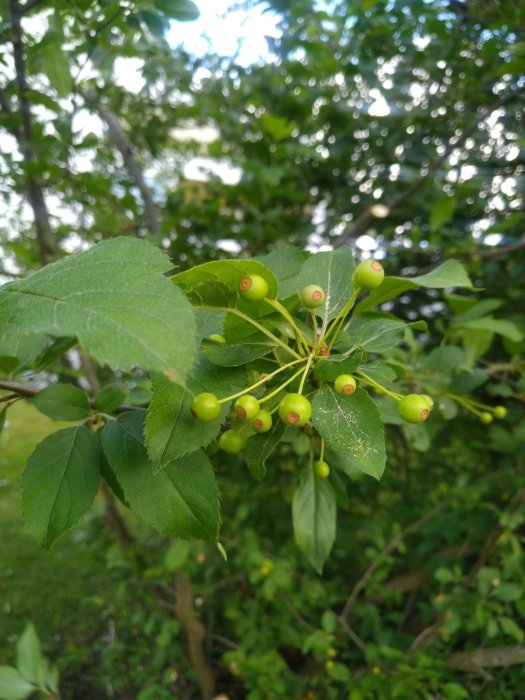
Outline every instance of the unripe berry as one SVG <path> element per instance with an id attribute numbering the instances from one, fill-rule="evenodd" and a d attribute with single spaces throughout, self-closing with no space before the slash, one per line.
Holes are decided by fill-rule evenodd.
<path id="1" fill-rule="evenodd" d="M 232 454 L 236 454 L 241 451 L 245 444 L 245 438 L 237 431 L 232 429 L 226 431 L 220 436 L 219 443 L 219 447 L 226 452 Z"/>
<path id="2" fill-rule="evenodd" d="M 272 426 L 272 416 L 268 411 L 264 410 L 260 410 L 257 414 L 253 419 L 251 423 L 252 428 L 257 432 L 262 433 L 266 432 L 270 430 Z"/>
<path id="3" fill-rule="evenodd" d="M 311 284 L 304 287 L 300 294 L 301 301 L 304 306 L 310 309 L 316 308 L 320 306 L 324 303 L 325 295 L 323 289 L 317 285 Z"/>
<path id="4" fill-rule="evenodd" d="M 213 341 L 221 343 L 225 343 L 226 341 L 224 337 L 222 335 L 218 334 L 212 334 L 209 336 L 209 340 L 213 340 Z"/>
<path id="5" fill-rule="evenodd" d="M 309 400 L 300 394 L 294 393 L 290 393 L 285 395 L 280 404 L 278 409 L 280 418 L 287 424 L 301 426 L 305 424 L 310 418 L 312 410 Z"/>
<path id="6" fill-rule="evenodd" d="M 384 270 L 381 264 L 374 260 L 367 260 L 360 263 L 356 267 L 352 278 L 353 286 L 368 290 L 374 289 L 378 287 L 382 284 L 384 277 Z"/>
<path id="7" fill-rule="evenodd" d="M 481 422 L 487 425 L 493 422 L 493 417 L 491 413 L 487 412 L 483 412 L 482 414 L 481 412 L 480 418 Z"/>
<path id="8" fill-rule="evenodd" d="M 399 402 L 398 407 L 400 416 L 406 421 L 412 423 L 417 423 L 425 421 L 428 417 L 430 413 L 429 404 L 427 399 L 424 395 L 416 394 L 411 394 L 403 397 Z"/>
<path id="9" fill-rule="evenodd" d="M 265 279 L 261 276 L 257 274 L 249 274 L 242 278 L 239 283 L 239 292 L 244 299 L 250 301 L 261 301 L 268 295 L 268 285 Z"/>
<path id="10" fill-rule="evenodd" d="M 429 412 L 431 412 L 432 411 L 434 406 L 434 402 L 431 396 L 424 394 L 421 395 L 427 402 Z"/>
<path id="11" fill-rule="evenodd" d="M 201 422 L 206 423 L 215 420 L 220 414 L 221 406 L 216 396 L 211 393 L 202 393 L 194 397 L 191 406 L 191 412 L 193 417 Z"/>
<path id="12" fill-rule="evenodd" d="M 506 417 L 507 415 L 507 411 L 506 407 L 502 406 L 496 406 L 494 409 L 494 414 L 496 418 L 502 419 Z"/>
<path id="13" fill-rule="evenodd" d="M 234 410 L 237 417 L 243 420 L 249 420 L 255 417 L 258 413 L 260 409 L 258 399 L 250 395 L 243 395 L 235 403 Z"/>
<path id="14" fill-rule="evenodd" d="M 355 378 L 351 375 L 347 374 L 343 374 L 338 376 L 335 380 L 334 384 L 334 388 L 337 393 L 344 396 L 348 396 L 354 393 L 356 389 L 357 384 Z"/>
<path id="15" fill-rule="evenodd" d="M 330 468 L 327 462 L 323 460 L 319 460 L 314 462 L 314 470 L 317 476 L 323 479 L 325 479 L 329 476 L 330 472 Z"/>

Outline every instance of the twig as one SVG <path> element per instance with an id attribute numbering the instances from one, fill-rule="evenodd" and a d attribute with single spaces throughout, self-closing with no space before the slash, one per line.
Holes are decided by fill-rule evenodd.
<path id="1" fill-rule="evenodd" d="M 408 526 L 400 533 L 393 538 L 374 560 L 354 586 L 345 604 L 340 617 L 341 621 L 347 621 L 348 616 L 361 592 L 365 587 L 372 576 L 385 559 L 398 547 L 402 540 L 416 530 L 442 510 L 447 502 L 441 502 L 435 506 L 423 516 Z"/>

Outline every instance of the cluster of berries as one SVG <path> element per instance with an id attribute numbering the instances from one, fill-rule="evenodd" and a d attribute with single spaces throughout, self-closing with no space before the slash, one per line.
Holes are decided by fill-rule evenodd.
<path id="1" fill-rule="evenodd" d="M 213 422 L 221 415 L 221 405 L 236 398 L 233 411 L 238 428 L 232 427 L 222 433 L 219 439 L 219 447 L 228 453 L 235 454 L 241 451 L 245 445 L 247 433 L 265 433 L 271 429 L 273 424 L 272 413 L 277 412 L 280 419 L 287 425 L 302 427 L 309 421 L 312 411 L 311 403 L 302 393 L 307 378 L 315 363 L 330 355 L 330 349 L 324 341 L 317 338 L 315 310 L 325 304 L 325 292 L 320 286 L 313 284 L 306 285 L 299 294 L 302 305 L 311 311 L 314 328 L 314 336 L 311 348 L 288 312 L 277 300 L 268 298 L 269 287 L 265 279 L 259 274 L 248 274 L 240 280 L 238 290 L 241 297 L 250 302 L 265 301 L 281 312 L 295 330 L 298 344 L 296 359 L 282 366 L 270 375 L 262 375 L 256 383 L 232 396 L 221 399 L 211 393 L 202 393 L 194 397 L 191 407 L 192 416 L 203 423 Z M 401 395 L 390 391 L 362 373 L 358 371 L 365 384 L 373 388 L 379 393 L 386 393 L 398 401 L 398 410 L 402 419 L 410 423 L 421 423 L 429 417 L 434 405 L 432 398 L 425 394 L 415 394 Z M 345 309 L 333 323 L 325 338 L 334 330 L 337 337 L 358 294 L 363 290 L 374 290 L 383 283 L 384 271 L 380 263 L 374 260 L 361 262 L 356 268 L 352 278 L 354 292 Z M 301 363 L 301 368 L 275 390 L 259 399 L 250 392 L 260 387 L 275 375 Z M 357 380 L 352 374 L 340 374 L 334 381 L 333 389 L 339 396 L 350 397 L 357 389 Z M 324 459 L 324 441 L 321 442 L 321 457 L 314 464 L 314 470 L 319 477 L 327 478 L 331 469 Z M 302 373 L 302 377 L 298 392 L 282 394 L 287 386 Z M 271 410 L 260 407 L 265 401 L 281 396 Z M 504 417 L 505 407 L 496 407 L 493 411 L 495 416 Z M 492 420 L 492 413 L 480 413 L 481 420 L 487 423 Z M 218 342 L 226 342 L 222 336 L 215 334 L 209 337 Z"/>

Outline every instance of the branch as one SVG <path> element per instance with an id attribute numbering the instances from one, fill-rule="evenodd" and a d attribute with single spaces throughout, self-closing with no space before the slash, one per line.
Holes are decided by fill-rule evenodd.
<path id="1" fill-rule="evenodd" d="M 195 614 L 191 581 L 181 570 L 176 570 L 175 575 L 176 607 L 176 614 L 184 629 L 188 643 L 188 652 L 196 673 L 203 700 L 211 700 L 214 694 L 215 682 L 213 672 L 203 652 L 203 643 L 208 633 L 204 625 Z"/>
<path id="2" fill-rule="evenodd" d="M 446 663 L 449 668 L 460 671 L 483 673 L 484 669 L 488 668 L 505 667 L 525 662 L 525 646 L 517 645 L 499 647 L 481 648 L 464 652 L 457 652 L 451 655 Z"/>
<path id="3" fill-rule="evenodd" d="M 382 563 L 399 545 L 403 539 L 415 531 L 439 512 L 447 504 L 442 501 L 420 518 L 408 526 L 400 533 L 393 538 L 374 560 L 366 570 L 362 577 L 358 580 L 351 592 L 340 615 L 341 621 L 347 622 L 348 616 L 361 592 L 375 572 Z"/>
<path id="4" fill-rule="evenodd" d="M 86 96 L 89 101 L 94 101 L 97 109 L 100 115 L 107 125 L 110 136 L 122 156 L 126 168 L 132 180 L 140 191 L 144 207 L 144 212 L 149 232 L 153 234 L 160 234 L 160 225 L 157 208 L 150 189 L 146 183 L 144 177 L 141 167 L 135 157 L 133 151 L 133 146 L 125 133 L 119 120 L 106 105 L 98 101 L 93 93 L 90 93 Z"/>
<path id="5" fill-rule="evenodd" d="M 459 136 L 451 138 L 442 156 L 435 160 L 421 177 L 386 205 L 373 205 L 363 213 L 355 222 L 335 243 L 335 247 L 340 247 L 346 244 L 349 240 L 354 239 L 365 233 L 379 220 L 386 218 L 397 208 L 408 200 L 423 187 L 426 183 L 438 170 L 456 148 L 466 141 L 493 112 L 522 94 L 525 90 L 525 86 L 500 98 L 471 122 Z"/>
<path id="6" fill-rule="evenodd" d="M 17 0 L 9 0 L 9 8 L 11 16 L 12 39 L 16 77 L 19 99 L 19 114 L 21 121 L 21 129 L 18 135 L 19 146 L 23 156 L 25 170 L 27 174 L 26 179 L 27 196 L 33 211 L 41 263 L 45 264 L 49 257 L 58 252 L 58 247 L 52 231 L 42 188 L 35 178 L 31 173 L 34 169 L 35 163 L 35 156 L 31 118 L 31 109 L 29 100 L 27 96 L 28 88 L 26 77 L 25 56 L 22 38 L 21 18 L 23 10 Z"/>

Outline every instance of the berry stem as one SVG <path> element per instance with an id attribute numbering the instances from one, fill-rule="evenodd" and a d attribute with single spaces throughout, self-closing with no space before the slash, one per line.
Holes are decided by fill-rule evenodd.
<path id="1" fill-rule="evenodd" d="M 201 305 L 200 308 L 203 308 L 222 311 L 236 315 L 251 324 L 285 350 L 289 352 L 295 359 L 303 359 L 299 354 L 288 345 L 270 331 L 253 319 L 236 308 L 230 307 L 218 307 L 207 305 Z"/>
<path id="2" fill-rule="evenodd" d="M 300 352 L 306 351 L 308 353 L 310 350 L 307 341 L 296 324 L 293 318 L 286 308 L 276 300 L 266 297 L 265 301 L 280 313 L 288 322 L 294 331 L 298 348 Z"/>
<path id="3" fill-rule="evenodd" d="M 303 372 L 303 369 L 301 368 L 282 384 L 269 394 L 259 400 L 259 403 L 262 404 L 272 398 L 280 392 Z M 301 358 L 303 360 L 307 358 Z"/>
<path id="4" fill-rule="evenodd" d="M 317 343 L 318 338 L 317 335 L 317 318 L 314 309 L 311 309 L 312 322 L 313 330 L 313 334 L 312 351 L 315 355 Z"/>
<path id="5" fill-rule="evenodd" d="M 309 370 L 314 357 L 314 355 L 310 354 L 302 377 L 298 391 L 299 394 L 303 394 L 302 393 L 306 379 L 308 375 Z"/>
<path id="6" fill-rule="evenodd" d="M 357 297 L 361 291 L 361 287 L 357 287 L 343 308 L 339 313 L 328 330 L 325 333 L 320 345 L 327 340 L 334 330 L 338 326 L 333 338 L 329 345 L 330 351 L 343 327 L 347 317 L 353 306 Z"/>
<path id="7" fill-rule="evenodd" d="M 300 358 L 282 366 L 270 374 L 266 375 L 263 379 L 260 380 L 248 387 L 230 396 L 220 399 L 219 398 L 219 403 L 224 403 L 239 397 L 249 392 L 265 383 L 270 379 L 279 373 L 290 367 L 295 365 L 301 362 L 305 362 L 307 358 Z"/>
<path id="8" fill-rule="evenodd" d="M 320 455 L 319 459 L 320 461 L 324 461 L 325 445 L 325 441 L 323 437 L 321 437 Z"/>
<path id="9" fill-rule="evenodd" d="M 482 403 L 472 399 L 469 397 L 462 397 L 450 392 L 446 392 L 446 396 L 464 405 L 468 404 L 473 407 L 492 412 L 494 411 L 494 407 Z"/>
<path id="10" fill-rule="evenodd" d="M 393 392 L 387 389 L 360 370 L 356 370 L 355 373 L 359 375 L 365 382 L 369 384 L 373 387 L 390 396 L 397 401 L 401 400 L 402 395 Z"/>

